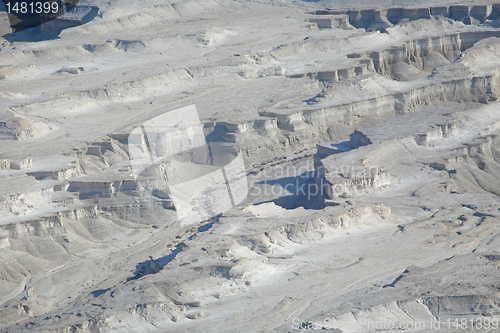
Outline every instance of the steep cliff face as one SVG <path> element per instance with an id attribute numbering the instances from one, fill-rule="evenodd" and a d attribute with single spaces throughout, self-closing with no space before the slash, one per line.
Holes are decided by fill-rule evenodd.
<path id="1" fill-rule="evenodd" d="M 500 185 L 498 181 L 500 174 L 500 167 L 498 162 L 500 158 L 498 147 L 498 130 L 496 133 L 479 137 L 457 150 L 454 157 L 446 159 L 438 167 L 446 171 L 449 175 L 451 182 L 452 190 L 460 192 L 466 189 L 472 189 L 476 192 L 490 193 L 496 195 L 500 194 L 498 187 Z"/>
<path id="2" fill-rule="evenodd" d="M 322 83 L 323 89 L 318 95 L 305 99 L 307 107 L 296 103 L 284 109 L 277 107 L 269 108 L 258 112 L 262 117 L 271 119 L 252 121 L 242 124 L 217 124 L 214 133 L 244 150 L 251 161 L 260 158 L 257 148 L 251 148 L 250 132 L 255 139 L 260 141 L 259 147 L 265 147 L 279 155 L 295 149 L 303 149 L 321 140 L 327 140 L 332 127 L 343 125 L 352 125 L 374 119 L 382 118 L 392 114 L 403 114 L 416 111 L 424 107 L 451 102 L 485 103 L 497 99 L 497 71 L 492 63 L 498 63 L 498 56 L 489 49 L 498 42 L 492 38 L 498 36 L 498 31 L 478 31 L 451 34 L 407 41 L 403 46 L 382 51 L 350 54 L 346 56 L 361 63 L 358 67 L 297 75 L 292 75 L 291 78 L 304 78 Z M 373 73 L 388 77 L 394 80 L 413 82 L 394 89 L 393 83 L 373 75 Z M 488 69 L 482 67 L 485 62 L 479 63 L 473 59 L 488 56 Z M 464 76 L 456 75 L 458 68 Z M 338 91 L 345 91 L 344 95 L 338 95 Z M 365 92 L 371 90 L 371 95 Z"/>
<path id="3" fill-rule="evenodd" d="M 424 169 L 429 168 L 439 174 L 441 191 L 452 193 L 460 193 L 467 191 L 500 195 L 498 189 L 500 173 L 498 144 L 498 113 L 494 104 L 474 110 L 451 113 L 444 111 L 437 118 L 435 113 L 429 111 L 403 116 L 399 122 L 394 119 L 378 125 L 381 130 L 370 130 L 370 127 L 361 130 L 370 141 L 368 145 L 359 146 L 354 149 L 341 150 L 335 149 L 319 149 L 315 156 L 316 181 L 323 189 L 322 193 L 328 204 L 334 204 L 346 198 L 354 198 L 364 196 L 368 193 L 376 193 L 392 187 L 401 187 L 406 182 L 407 172 L 404 163 L 423 163 L 424 168 L 416 172 L 415 178 L 423 177 L 430 181 L 435 176 L 420 174 Z M 347 146 L 349 141 L 334 146 Z M 420 123 L 421 127 L 410 125 L 414 122 Z M 391 133 L 383 130 L 393 128 Z M 427 190 L 419 194 L 424 197 Z"/>
<path id="4" fill-rule="evenodd" d="M 418 8 L 400 8 L 378 9 L 350 10 L 345 11 L 327 10 L 317 10 L 313 14 L 324 16 L 331 15 L 336 17 L 342 15 L 348 15 L 350 25 L 359 28 L 371 29 L 384 31 L 388 28 L 406 21 L 446 18 L 456 21 L 462 22 L 467 25 L 476 24 L 489 20 L 495 20 L 499 18 L 500 14 L 500 4 L 491 4 L 487 5 L 464 5 L 438 6 Z"/>
<path id="5" fill-rule="evenodd" d="M 403 46 L 382 51 L 350 54 L 346 57 L 360 62 L 360 67 L 352 67 L 352 74 L 341 75 L 342 71 L 350 72 L 345 69 L 327 72 L 320 72 L 291 76 L 291 78 L 303 78 L 320 82 L 323 87 L 320 93 L 308 99 L 293 102 L 286 107 L 276 106 L 259 111 L 260 116 L 271 119 L 230 125 L 226 123 L 216 124 L 214 132 L 214 140 L 223 140 L 236 143 L 236 147 L 244 151 L 250 161 L 254 161 L 266 157 L 258 152 L 262 147 L 278 156 L 294 150 L 307 148 L 318 142 L 330 139 L 329 133 L 335 132 L 335 128 L 344 125 L 350 126 L 369 121 L 375 121 L 391 115 L 399 115 L 417 111 L 425 107 L 450 103 L 485 103 L 497 100 L 498 78 L 493 63 L 498 63 L 498 55 L 488 49 L 497 43 L 497 39 L 489 39 L 498 35 L 498 31 L 467 32 L 407 41 Z M 483 68 L 481 63 L 465 60 L 474 58 L 487 52 L 489 69 Z M 411 81 L 398 87 L 384 77 L 399 81 Z M 258 147 L 253 146 L 253 142 L 259 142 Z M 462 74 L 457 76 L 458 68 Z M 471 48 L 477 42 L 477 47 Z"/>
<path id="6" fill-rule="evenodd" d="M 356 175 L 352 174 L 348 177 L 342 177 L 338 175 L 333 175 L 330 173 L 325 177 L 329 184 L 326 192 L 328 199 L 347 198 L 356 197 L 370 192 L 371 191 L 385 188 L 391 186 L 391 180 L 390 175 L 386 172 L 379 170 L 375 172 L 373 168 L 369 172 L 360 168 Z"/>

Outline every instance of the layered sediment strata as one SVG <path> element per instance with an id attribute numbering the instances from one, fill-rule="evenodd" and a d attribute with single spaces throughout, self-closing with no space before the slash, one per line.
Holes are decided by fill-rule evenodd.
<path id="1" fill-rule="evenodd" d="M 0 162 L 0 169 L 8 169 L 19 170 L 27 168 L 32 166 L 32 158 L 29 156 L 22 159 L 15 161 L 5 159 Z"/>
<path id="2" fill-rule="evenodd" d="M 321 194 L 327 205 L 335 202 L 331 200 L 342 198 L 343 199 L 359 197 L 377 190 L 380 190 L 391 186 L 394 181 L 388 172 L 378 165 L 365 162 L 363 158 L 366 154 L 372 150 L 374 146 L 370 144 L 363 146 L 350 145 L 356 147 L 350 150 L 326 149 L 319 149 L 315 155 L 316 184 L 321 188 Z M 343 145 L 349 146 L 349 142 Z"/>
<path id="3" fill-rule="evenodd" d="M 497 99 L 497 77 L 493 62 L 488 63 L 491 67 L 485 70 L 480 63 L 470 63 L 469 59 L 484 53 L 497 59 L 488 49 L 488 45 L 497 44 L 496 40 L 490 38 L 498 36 L 498 31 L 491 30 L 464 33 L 460 33 L 409 41 L 403 46 L 389 50 L 352 54 L 347 54 L 348 58 L 359 60 L 363 65 L 364 71 L 353 66 L 351 75 L 345 70 L 292 75 L 291 78 L 306 78 L 322 82 L 324 86 L 319 94 L 308 99 L 295 101 L 259 111 L 260 117 L 271 118 L 267 126 L 261 127 L 262 120 L 252 121 L 242 124 L 216 123 L 214 133 L 214 140 L 225 140 L 236 143 L 237 148 L 244 150 L 250 160 L 258 155 L 247 139 L 251 129 L 265 139 L 260 138 L 259 149 L 265 147 L 276 154 L 285 153 L 295 149 L 303 149 L 324 140 L 328 140 L 329 133 L 345 125 L 349 126 L 394 115 L 399 115 L 417 111 L 427 106 L 450 103 L 486 103 Z M 385 77 L 409 83 L 397 87 Z M 472 49 L 473 44 L 485 40 L 477 46 Z"/>
<path id="4" fill-rule="evenodd" d="M 330 29 L 334 28 L 349 29 L 354 29 L 354 27 L 350 24 L 349 19 L 349 15 L 344 14 L 332 15 L 333 16 L 328 15 L 324 15 L 316 14 L 316 16 L 310 20 L 311 23 L 315 23 L 319 29 Z"/>
<path id="5" fill-rule="evenodd" d="M 383 189 L 391 186 L 391 176 L 386 172 L 373 167 L 369 168 L 359 165 L 360 166 L 351 165 L 349 167 L 357 171 L 346 172 L 348 174 L 342 173 L 335 174 L 330 168 L 328 175 L 324 175 L 324 179 L 327 183 L 325 187 L 324 195 L 327 199 L 334 200 L 338 198 L 350 198 L 360 196 L 374 190 Z"/>
<path id="6" fill-rule="evenodd" d="M 330 205 L 343 198 L 358 197 L 399 184 L 406 174 L 396 166 L 403 164 L 406 159 L 441 172 L 443 191 L 457 193 L 464 190 L 498 194 L 496 175 L 500 175 L 497 161 L 499 152 L 496 146 L 498 131 L 498 115 L 495 104 L 472 111 L 456 112 L 452 118 L 445 110 L 440 113 L 425 111 L 421 114 L 412 114 L 396 119 L 392 119 L 373 127 L 361 130 L 368 145 L 357 145 L 352 142 L 361 135 L 351 135 L 351 140 L 335 145 L 324 143 L 315 155 L 316 181 L 323 189 L 322 194 Z M 408 126 L 414 121 L 420 122 L 420 126 Z M 421 156 L 418 160 L 413 160 L 415 155 Z M 477 118 L 473 126 L 471 123 L 473 118 Z M 330 149 L 337 146 L 344 149 Z"/>
<path id="7" fill-rule="evenodd" d="M 401 8 L 350 10 L 343 11 L 333 10 L 317 10 L 312 14 L 321 16 L 332 15 L 336 17 L 342 15 L 347 15 L 349 19 L 349 24 L 357 28 L 384 30 L 387 28 L 405 21 L 409 21 L 436 18 L 447 18 L 467 24 L 477 24 L 489 20 L 497 20 L 500 16 L 500 4 L 491 4 L 487 5 L 464 5 L 438 6 L 419 8 Z"/>
<path id="8" fill-rule="evenodd" d="M 45 122 L 40 120 L 36 121 L 31 121 L 25 118 L 21 117 L 17 117 L 6 115 L 4 112 L 2 121 L 0 123 L 0 139 L 5 140 L 25 140 L 30 138 L 34 138 L 42 136 L 59 127 L 54 124 L 48 124 Z"/>

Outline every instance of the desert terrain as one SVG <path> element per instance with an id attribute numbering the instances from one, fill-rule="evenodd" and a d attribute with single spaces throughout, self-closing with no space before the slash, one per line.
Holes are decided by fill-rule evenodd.
<path id="1" fill-rule="evenodd" d="M 479 1 L 370 1 L 224 0 L 122 1 L 82 0 L 69 12 L 36 28 L 12 32 L 4 5 L 0 5 L 0 332 L 288 332 L 500 332 L 500 3 Z M 195 106 L 207 148 L 224 147 L 244 160 L 244 185 L 230 188 L 230 207 L 200 207 L 202 219 L 181 224 L 179 200 L 172 187 L 221 168 L 200 149 L 177 156 L 175 162 L 157 161 L 136 173 L 132 141 L 154 148 L 146 127 L 175 110 Z M 186 152 L 190 146 L 173 140 L 160 143 Z"/>

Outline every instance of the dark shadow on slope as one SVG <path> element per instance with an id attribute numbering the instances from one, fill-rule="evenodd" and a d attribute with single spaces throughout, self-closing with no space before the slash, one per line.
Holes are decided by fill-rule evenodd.
<path id="1" fill-rule="evenodd" d="M 138 279 L 146 275 L 158 273 L 160 271 L 176 257 L 178 253 L 184 250 L 188 246 L 183 242 L 177 245 L 174 250 L 172 250 L 170 254 L 164 256 L 157 259 L 153 259 L 150 255 L 150 259 L 140 263 L 136 265 L 136 269 L 133 276 L 128 278 L 125 283 L 134 280 Z M 206 221 L 209 222 L 197 228 L 198 232 L 205 232 L 211 229 L 214 223 L 217 222 L 222 214 L 220 214 Z M 108 290 L 97 290 L 92 293 L 95 297 L 99 296 Z M 189 239 L 194 236 L 193 234 Z"/>
<path id="2" fill-rule="evenodd" d="M 104 294 L 112 288 L 108 288 L 106 289 L 96 290 L 90 293 L 94 296 L 92 297 L 98 297 Z"/>
<path id="3" fill-rule="evenodd" d="M 11 26 L 13 32 L 2 36 L 10 42 L 33 42 L 56 39 L 63 30 L 85 24 L 93 20 L 99 14 L 99 8 L 95 6 L 86 6 L 66 5 L 66 13 L 61 5 L 58 12 L 50 16 L 38 15 L 29 15 L 25 17 L 18 17 L 12 14 L 8 14 Z M 7 11 L 6 6 L 0 6 L 0 11 Z"/>
<path id="4" fill-rule="evenodd" d="M 259 182 L 256 184 L 267 186 L 265 185 L 271 186 L 263 189 L 279 196 L 280 193 L 285 194 L 276 199 L 257 203 L 256 205 L 268 202 L 273 202 L 274 204 L 286 209 L 295 209 L 301 207 L 308 209 L 324 209 L 324 204 L 320 197 L 323 191 L 323 186 L 317 183 L 314 170 L 294 177 L 288 177 L 272 180 L 267 180 Z M 280 186 L 277 191 L 276 186 Z"/>
<path id="5" fill-rule="evenodd" d="M 213 222 L 206 224 L 199 227 L 198 230 L 199 232 L 203 232 L 207 231 L 211 229 L 213 225 Z M 216 218 L 220 217 L 221 214 L 216 217 Z"/>

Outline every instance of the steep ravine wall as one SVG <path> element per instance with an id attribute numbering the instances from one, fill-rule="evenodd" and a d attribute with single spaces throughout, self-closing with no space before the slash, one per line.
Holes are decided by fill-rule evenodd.
<path id="1" fill-rule="evenodd" d="M 447 18 L 467 24 L 477 24 L 486 20 L 494 20 L 500 18 L 500 4 L 493 4 L 489 5 L 477 5 L 473 6 L 465 5 L 437 6 L 418 8 L 401 8 L 379 9 L 365 9 L 359 10 L 355 9 L 338 11 L 339 10 L 318 10 L 312 13 L 315 15 L 348 15 L 348 20 L 350 25 L 356 28 L 375 29 L 382 30 L 396 24 L 406 21 L 435 18 Z"/>
<path id="2" fill-rule="evenodd" d="M 419 70 L 431 71 L 437 67 L 453 62 L 460 54 L 473 46 L 477 42 L 488 38 L 500 36 L 500 31 L 480 31 L 478 32 L 472 32 L 451 34 L 437 37 L 431 37 L 413 40 L 406 42 L 402 47 L 395 47 L 388 50 L 348 55 L 348 57 L 363 58 L 368 58 L 373 62 L 373 66 L 378 74 L 390 76 L 393 80 L 404 81 L 410 80 L 417 77 L 408 73 L 397 73 L 398 69 L 404 72 L 409 72 L 411 68 L 407 67 L 402 69 L 394 66 L 396 64 L 405 63 Z"/>
<path id="3" fill-rule="evenodd" d="M 435 102 L 442 103 L 452 102 L 461 103 L 486 103 L 497 99 L 498 75 L 494 73 L 456 75 L 452 78 L 444 72 L 434 73 L 427 79 L 422 79 L 405 91 L 390 91 L 386 94 L 336 105 L 321 106 L 313 101 L 313 107 L 294 110 L 267 109 L 259 112 L 261 119 L 248 121 L 239 124 L 224 122 L 213 123 L 213 131 L 208 140 L 224 141 L 243 151 L 249 161 L 262 161 L 275 157 L 279 158 L 297 150 L 306 149 L 321 141 L 331 140 L 329 128 L 341 126 L 351 126 L 370 119 L 374 120 L 391 115 L 399 115 L 416 111 L 423 106 L 433 106 Z M 439 66 L 449 64 L 479 41 L 500 35 L 499 30 L 483 31 L 451 34 L 418 39 L 409 41 L 402 46 L 380 51 L 352 54 L 347 57 L 359 58 L 364 70 L 357 73 L 354 66 L 352 75 L 340 76 L 340 70 L 313 73 L 296 76 L 323 81 L 328 90 L 328 82 L 355 80 L 357 76 L 372 71 L 396 79 L 401 79 L 397 74 L 398 66 L 402 64 L 426 75 Z M 416 73 L 417 78 L 423 74 Z"/>
<path id="4" fill-rule="evenodd" d="M 498 92 L 497 83 L 498 79 L 497 75 L 487 75 L 483 76 L 472 77 L 441 82 L 435 82 L 429 85 L 420 87 L 404 92 L 390 94 L 378 97 L 345 104 L 329 106 L 320 108 L 301 110 L 288 114 L 272 111 L 263 111 L 260 115 L 277 118 L 276 126 L 282 131 L 282 137 L 271 146 L 265 147 L 262 142 L 259 142 L 260 149 L 269 149 L 275 152 L 283 151 L 283 152 L 306 148 L 318 142 L 314 140 L 324 140 L 328 134 L 328 128 L 337 125 L 354 125 L 364 120 L 381 118 L 391 115 L 400 115 L 415 111 L 424 106 L 432 106 L 434 102 L 476 102 L 483 103 L 496 100 Z M 245 142 L 246 149 L 250 151 L 252 145 Z M 232 132 L 236 136 L 244 133 Z"/>

